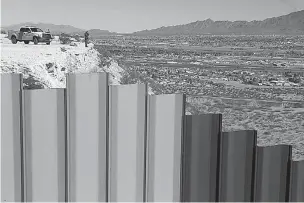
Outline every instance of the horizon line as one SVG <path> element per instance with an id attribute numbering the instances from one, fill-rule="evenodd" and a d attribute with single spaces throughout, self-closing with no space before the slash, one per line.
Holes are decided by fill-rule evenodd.
<path id="1" fill-rule="evenodd" d="M 3 27 L 2 23 L 0 29 L 7 27 L 16 26 L 22 24 L 26 25 L 27 24 L 48 24 L 58 26 L 70 26 L 74 28 L 79 29 L 83 31 L 92 30 L 98 30 L 107 31 L 112 33 L 121 34 L 132 34 L 137 32 L 146 31 L 157 29 L 165 27 L 171 27 L 175 26 L 186 25 L 192 23 L 199 22 L 203 21 L 210 20 L 214 22 L 241 22 L 246 22 L 263 21 L 268 19 L 275 18 L 290 15 L 290 14 L 300 12 L 304 12 L 304 8 L 303 10 L 300 10 L 288 13 L 288 14 L 277 16 L 266 18 L 262 20 L 253 20 L 249 21 L 245 20 L 233 20 L 235 21 L 229 20 L 213 20 L 210 18 L 208 18 L 204 20 L 199 20 L 188 22 L 189 23 L 171 25 L 165 26 L 161 26 L 156 28 L 144 29 L 136 31 L 130 32 L 118 32 L 102 29 L 98 28 L 94 28 L 86 29 L 67 24 L 56 24 L 48 22 L 22 22 L 14 24 L 8 25 L 4 25 Z"/>

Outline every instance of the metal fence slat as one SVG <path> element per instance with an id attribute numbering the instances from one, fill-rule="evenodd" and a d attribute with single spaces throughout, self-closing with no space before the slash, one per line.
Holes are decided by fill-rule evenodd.
<path id="1" fill-rule="evenodd" d="M 173 94 L 171 95 L 155 95 L 149 96 L 148 103 L 148 121 L 147 150 L 147 178 L 146 201 L 177 202 L 181 201 L 181 170 L 183 123 L 185 97 L 181 94 Z"/>
<path id="2" fill-rule="evenodd" d="M 292 161 L 291 166 L 291 175 L 290 194 L 290 202 L 304 202 L 304 160 L 300 161 Z"/>
<path id="3" fill-rule="evenodd" d="M 67 108 L 68 158 L 68 200 L 74 202 L 89 202 L 87 201 L 103 202 L 107 202 L 107 144 L 108 122 L 108 77 L 107 73 L 98 73 L 96 74 L 71 74 L 67 75 Z"/>
<path id="4" fill-rule="evenodd" d="M 248 202 L 252 201 L 253 195 L 254 176 L 253 176 L 255 165 L 255 156 L 257 140 L 257 132 L 253 130 L 242 130 L 244 131 L 226 132 L 222 133 L 221 144 L 221 160 L 219 198 L 219 202 Z"/>
<path id="5" fill-rule="evenodd" d="M 110 86 L 109 95 L 110 100 L 109 103 L 110 107 L 109 108 L 109 201 L 122 202 L 143 202 L 144 200 L 145 149 L 146 131 L 146 104 L 147 86 L 144 84 L 136 84 L 134 85 L 128 85 Z"/>
<path id="6" fill-rule="evenodd" d="M 184 161 L 183 168 L 184 166 L 183 179 L 183 200 L 186 202 L 211 202 L 216 200 L 218 161 L 218 151 L 220 139 L 222 120 L 221 121 L 222 116 L 219 114 L 204 114 L 202 115 L 187 115 L 185 121 L 184 150 Z"/>
<path id="7" fill-rule="evenodd" d="M 292 147 L 288 145 L 275 145 L 277 146 L 257 147 L 256 163 L 255 194 L 254 201 L 272 202 L 274 201 L 279 202 L 286 201 L 288 193 L 288 187 L 287 189 L 288 181 L 288 173 L 290 165 L 291 151 Z"/>
<path id="8" fill-rule="evenodd" d="M 65 177 L 66 171 L 66 138 L 65 91 L 64 89 L 42 89 L 40 90 L 24 90 L 24 128 L 25 150 L 25 200 L 30 202 L 35 201 L 61 202 L 66 201 L 66 175 Z"/>
<path id="9" fill-rule="evenodd" d="M 1 90 L 1 195 L 1 202 L 7 201 L 8 202 L 18 202 L 22 201 L 23 197 L 22 176 L 22 136 L 21 131 L 22 127 L 21 116 L 21 102 L 22 78 L 22 74 L 1 74 L 0 80 Z"/>

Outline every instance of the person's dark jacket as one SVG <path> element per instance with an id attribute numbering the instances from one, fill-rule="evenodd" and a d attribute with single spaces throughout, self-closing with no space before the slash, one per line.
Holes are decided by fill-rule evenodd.
<path id="1" fill-rule="evenodd" d="M 89 37 L 89 33 L 87 32 L 85 32 L 85 39 L 87 40 Z"/>

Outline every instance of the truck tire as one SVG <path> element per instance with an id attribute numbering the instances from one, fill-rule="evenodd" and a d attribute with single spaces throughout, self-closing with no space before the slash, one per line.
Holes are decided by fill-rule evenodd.
<path id="1" fill-rule="evenodd" d="M 50 45 L 50 42 L 45 43 L 48 45 Z"/>
<path id="2" fill-rule="evenodd" d="M 17 42 L 18 42 L 16 37 L 14 35 L 13 37 L 12 35 L 11 40 L 13 44 L 17 44 Z"/>
<path id="3" fill-rule="evenodd" d="M 33 40 L 33 41 L 36 46 L 39 42 L 37 37 L 34 37 Z"/>
<path id="4" fill-rule="evenodd" d="M 25 44 L 29 44 L 30 41 L 24 41 Z"/>

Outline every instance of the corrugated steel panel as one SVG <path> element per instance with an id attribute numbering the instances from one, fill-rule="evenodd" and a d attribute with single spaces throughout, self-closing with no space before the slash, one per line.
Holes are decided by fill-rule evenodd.
<path id="1" fill-rule="evenodd" d="M 146 122 L 146 104 L 147 86 L 143 84 L 139 84 L 133 85 L 110 86 L 109 93 L 110 102 L 109 119 L 109 177 L 109 201 L 129 201 L 133 202 L 137 201 L 142 202 L 144 199 L 144 185 L 145 163 L 145 152 Z"/>
<path id="2" fill-rule="evenodd" d="M 287 189 L 288 181 L 288 173 L 290 165 L 289 163 L 291 158 L 291 151 L 292 147 L 288 145 L 277 145 L 275 146 L 261 147 L 257 147 L 256 173 L 255 186 L 255 190 L 254 201 L 273 202 L 282 202 L 286 201 L 288 192 L 288 187 Z"/>
<path id="3" fill-rule="evenodd" d="M 89 201 L 102 202 L 107 202 L 107 145 L 108 117 L 107 113 L 108 109 L 108 75 L 105 73 L 100 73 L 98 74 L 71 74 L 67 75 L 67 103 L 68 139 L 68 181 L 69 189 L 68 191 L 69 201 L 85 202 Z"/>
<path id="4" fill-rule="evenodd" d="M 24 90 L 24 128 L 25 150 L 25 179 L 26 183 L 25 187 L 26 191 L 26 201 L 44 201 L 61 202 L 66 200 L 65 182 L 66 182 L 65 170 L 66 158 L 66 129 L 65 106 L 65 89 L 43 89 L 41 90 Z"/>
<path id="5" fill-rule="evenodd" d="M 173 94 L 171 95 L 155 95 L 149 96 L 148 103 L 148 128 L 147 143 L 148 147 L 147 156 L 147 175 L 146 192 L 147 190 L 146 199 L 148 201 L 159 201 L 164 202 L 168 201 L 179 202 L 181 201 L 181 171 L 183 128 L 183 122 L 185 98 L 183 94 Z"/>
<path id="6" fill-rule="evenodd" d="M 257 138 L 257 132 L 253 130 L 245 130 L 247 131 L 223 132 L 221 140 L 221 158 L 219 198 L 219 202 L 248 202 L 252 201 L 253 195 L 254 175 L 255 161 L 255 157 Z"/>
<path id="7" fill-rule="evenodd" d="M 292 161 L 291 164 L 291 169 L 292 167 L 291 174 L 291 180 L 290 189 L 291 187 L 290 194 L 290 202 L 304 202 L 304 160 L 300 160 L 302 161 Z"/>
<path id="8" fill-rule="evenodd" d="M 220 146 L 220 139 L 222 123 L 222 116 L 218 114 L 207 114 L 203 115 L 196 115 L 186 116 L 185 122 L 184 149 L 185 150 L 184 157 L 183 188 L 183 200 L 186 202 L 212 202 L 216 201 L 218 161 L 219 154 L 218 150 Z"/>
<path id="9" fill-rule="evenodd" d="M 22 201 L 22 177 L 21 173 L 22 153 L 21 121 L 20 117 L 21 115 L 21 102 L 20 91 L 22 88 L 22 74 L 1 74 L 0 85 L 1 83 L 1 152 L 1 201 L 14 202 L 18 202 Z"/>

